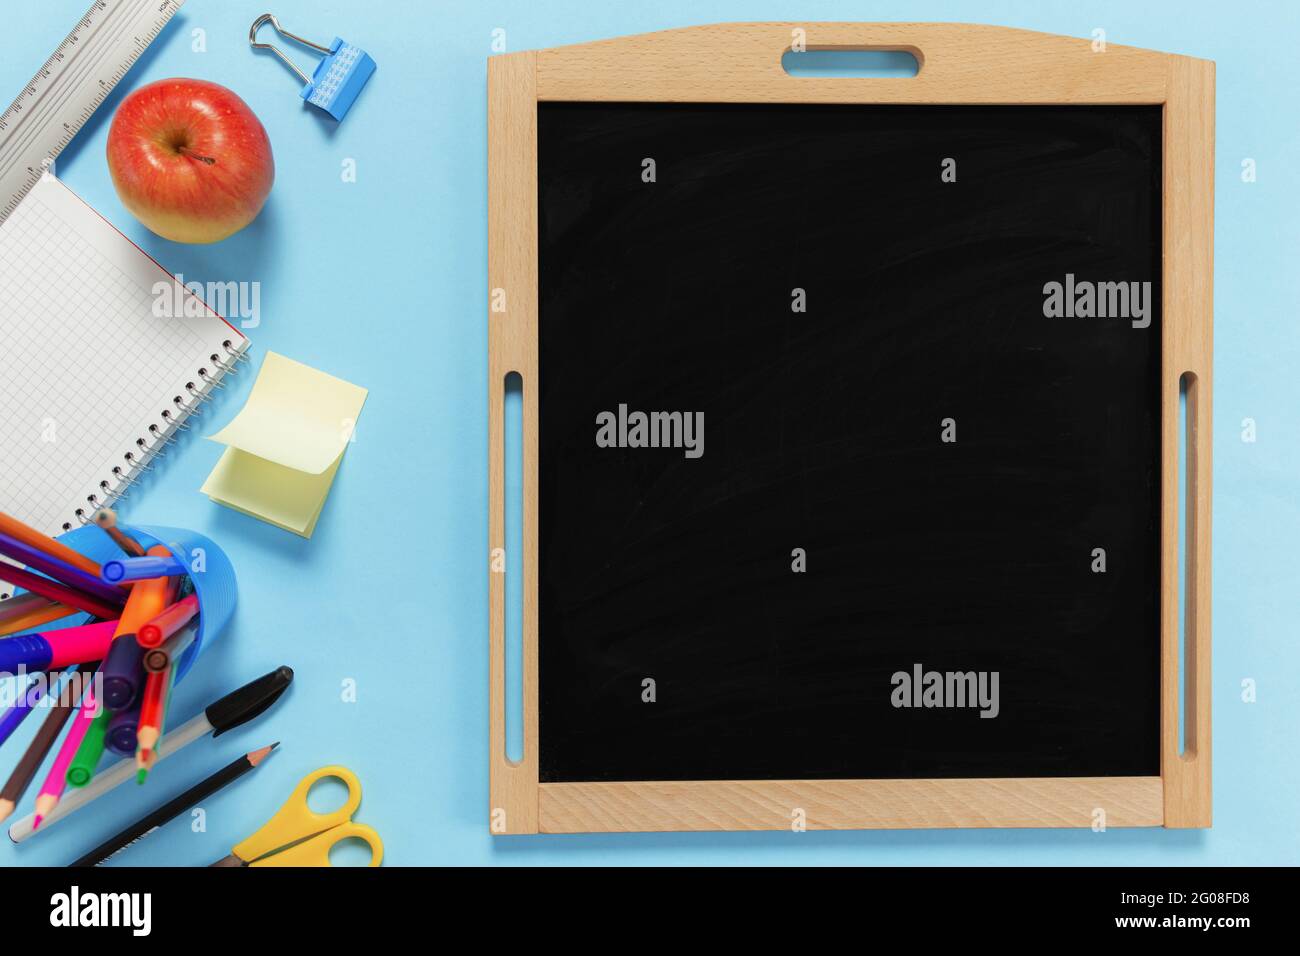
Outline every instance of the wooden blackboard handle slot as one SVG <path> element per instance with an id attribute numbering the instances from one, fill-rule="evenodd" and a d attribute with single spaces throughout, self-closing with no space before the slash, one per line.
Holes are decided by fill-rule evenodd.
<path id="1" fill-rule="evenodd" d="M 1210 772 L 1211 748 L 1211 715 L 1209 601 L 1209 439 L 1207 393 L 1197 373 L 1189 370 L 1180 376 L 1179 387 L 1185 400 L 1185 425 L 1179 438 L 1183 443 L 1185 498 L 1179 540 L 1183 565 L 1183 592 L 1181 596 L 1182 654 L 1175 657 L 1182 688 L 1183 747 L 1169 767 L 1167 786 L 1179 802 L 1178 810 L 1167 809 L 1166 826 L 1210 826 L 1211 816 Z"/>
<path id="2" fill-rule="evenodd" d="M 523 465 L 522 552 L 516 565 L 522 569 L 523 589 L 522 635 L 523 751 L 521 760 L 508 760 L 506 749 L 506 707 L 505 586 L 504 561 L 489 573 L 490 831 L 494 834 L 537 833 L 538 788 L 537 678 L 537 479 L 538 418 L 536 337 L 537 333 L 537 219 L 536 54 L 529 52 L 494 57 L 489 60 L 488 170 L 489 186 L 488 239 L 496 253 L 490 257 L 488 300 L 489 365 L 489 560 L 494 562 L 505 553 L 505 387 L 507 375 L 517 372 L 523 383 L 521 454 Z"/>
<path id="3" fill-rule="evenodd" d="M 988 25 L 935 23 L 766 22 L 717 24 L 669 30 L 538 51 L 536 78 L 538 100 L 768 102 L 861 102 L 865 96 L 878 103 L 912 102 L 985 103 L 1164 103 L 1168 55 L 1116 44 L 1098 45 L 1095 37 L 1069 37 Z M 917 58 L 918 74 L 911 78 L 794 77 L 782 67 L 782 56 L 799 45 L 808 50 L 850 50 L 905 51 Z"/>
<path id="4" fill-rule="evenodd" d="M 1197 376 L 1188 371 L 1183 377 L 1185 384 L 1185 481 L 1186 495 L 1183 542 L 1185 592 L 1183 598 L 1184 654 L 1182 662 L 1184 686 L 1184 745 L 1182 755 L 1183 761 L 1195 761 L 1208 721 L 1203 722 L 1198 719 L 1202 704 L 1208 708 L 1209 700 L 1201 701 L 1198 693 L 1200 677 L 1199 660 L 1209 652 L 1198 639 L 1199 633 L 1197 616 L 1200 605 L 1198 592 L 1197 541 L 1199 534 L 1197 504 L 1201 497 L 1198 481 L 1197 458 L 1203 451 L 1200 446 L 1201 431 L 1198 427 L 1198 395 Z"/>
<path id="5" fill-rule="evenodd" d="M 1167 57 L 1164 164 L 1166 186 L 1163 212 L 1164 256 L 1162 320 L 1162 431 L 1164 435 L 1162 509 L 1162 717 L 1161 764 L 1165 793 L 1165 827 L 1210 827 L 1212 819 L 1211 659 L 1212 373 L 1213 301 L 1214 63 L 1186 57 Z M 1178 458 L 1180 441 L 1185 451 L 1185 508 L 1178 510 Z M 1180 667 L 1183 680 L 1184 750 L 1178 746 L 1178 710 Z M 1178 427 L 1179 393 L 1186 382 L 1186 424 L 1181 433 Z M 1178 623 L 1181 608 L 1184 655 L 1179 654 Z M 1183 589 L 1179 588 L 1178 571 L 1181 557 L 1184 571 Z"/>

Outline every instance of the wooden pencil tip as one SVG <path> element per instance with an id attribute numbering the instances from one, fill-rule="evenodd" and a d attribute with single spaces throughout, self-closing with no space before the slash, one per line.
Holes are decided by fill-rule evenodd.
<path id="1" fill-rule="evenodd" d="M 0 799 L 0 822 L 2 822 L 11 815 L 16 806 L 14 800 L 4 799 Z"/>
<path id="2" fill-rule="evenodd" d="M 137 729 L 137 763 L 140 767 L 145 765 L 145 760 L 141 758 L 140 754 L 148 755 L 160 738 L 159 729 L 155 726 L 146 724 Z"/>
<path id="3" fill-rule="evenodd" d="M 250 764 L 255 767 L 279 745 L 278 741 L 271 744 L 251 752 L 246 756 Z"/>

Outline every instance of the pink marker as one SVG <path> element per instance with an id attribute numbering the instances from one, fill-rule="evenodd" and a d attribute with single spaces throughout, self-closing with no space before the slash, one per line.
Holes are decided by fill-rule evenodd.
<path id="1" fill-rule="evenodd" d="M 87 688 L 78 711 L 49 772 L 36 798 L 33 830 L 37 829 L 42 819 L 56 807 L 65 789 L 67 771 L 90 725 L 95 719 L 99 710 L 92 682 Z"/>
<path id="2" fill-rule="evenodd" d="M 67 628 L 0 639 L 0 674 L 17 673 L 20 667 L 27 671 L 60 670 L 69 666 L 102 659 L 107 652 L 118 621 L 104 621 Z"/>

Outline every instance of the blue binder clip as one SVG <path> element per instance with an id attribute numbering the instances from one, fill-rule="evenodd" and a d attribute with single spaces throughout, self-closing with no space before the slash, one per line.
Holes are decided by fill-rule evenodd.
<path id="1" fill-rule="evenodd" d="M 341 121 L 376 68 L 374 60 L 361 49 L 337 37 L 326 47 L 284 30 L 274 15 L 268 13 L 258 17 L 250 27 L 249 42 L 253 48 L 270 50 L 305 83 L 300 95 L 308 103 L 324 111 L 337 121 Z M 269 22 L 278 34 L 324 54 L 310 79 L 282 52 L 270 43 L 257 42 L 256 36 L 259 28 Z"/>

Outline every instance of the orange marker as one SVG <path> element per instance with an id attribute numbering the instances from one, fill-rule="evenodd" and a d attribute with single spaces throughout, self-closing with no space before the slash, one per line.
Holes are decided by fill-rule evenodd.
<path id="1" fill-rule="evenodd" d="M 188 623 L 198 612 L 199 608 L 197 595 L 191 594 L 169 607 L 148 623 L 140 627 L 136 634 L 137 641 L 144 649 L 157 647 Z"/>
<path id="2" fill-rule="evenodd" d="M 0 512 L 0 531 L 7 535 L 96 577 L 100 576 L 100 565 L 57 541 L 39 532 L 5 513 Z"/>
<path id="3" fill-rule="evenodd" d="M 135 698 L 143 672 L 141 659 L 143 652 L 135 637 L 141 627 L 157 617 L 171 600 L 171 588 L 177 583 L 175 579 L 163 576 L 134 582 L 114 633 L 114 637 L 101 667 L 103 678 L 103 703 L 112 710 L 122 709 L 130 705 Z M 161 545 L 148 550 L 149 555 L 162 557 L 170 556 L 170 551 Z"/>

